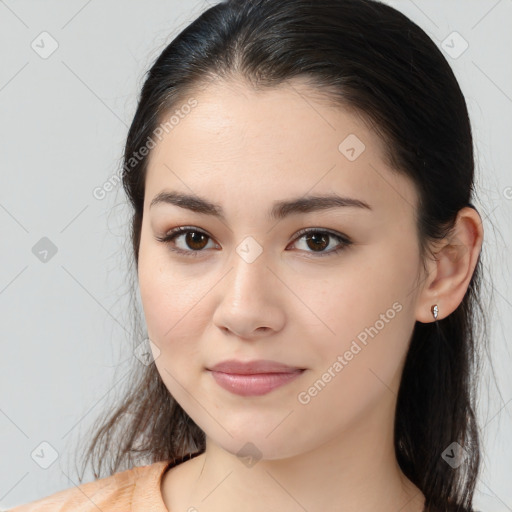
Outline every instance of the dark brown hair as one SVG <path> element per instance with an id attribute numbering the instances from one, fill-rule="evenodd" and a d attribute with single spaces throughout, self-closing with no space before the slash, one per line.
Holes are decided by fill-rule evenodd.
<path id="1" fill-rule="evenodd" d="M 386 156 L 393 169 L 414 181 L 419 197 L 417 224 L 422 258 L 427 257 L 428 243 L 449 235 L 459 210 L 470 205 L 474 194 L 474 163 L 471 127 L 465 100 L 451 67 L 428 35 L 399 11 L 372 0 L 227 0 L 208 9 L 187 27 L 166 47 L 148 72 L 125 146 L 122 183 L 133 209 L 131 235 L 135 272 L 137 267 L 148 156 L 134 159 L 165 117 L 197 91 L 205 89 L 213 81 L 239 80 L 259 91 L 301 78 L 335 104 L 361 115 L 383 139 L 388 152 Z M 395 451 L 401 470 L 426 496 L 426 510 L 470 510 L 481 459 L 475 411 L 479 365 L 479 331 L 485 340 L 485 319 L 480 299 L 481 263 L 480 257 L 463 301 L 452 314 L 435 323 L 416 323 L 401 380 L 395 418 Z M 146 366 L 136 362 L 137 368 L 130 376 L 131 385 L 109 417 L 101 420 L 87 453 L 84 465 L 92 460 L 95 477 L 101 476 L 101 467 L 109 465 L 108 474 L 139 464 L 179 458 L 204 451 L 205 434 L 189 417 L 166 389 L 154 364 Z M 440 456 L 452 442 L 458 442 L 469 455 L 463 464 L 454 469 Z M 136 345 L 146 336 L 134 327 Z"/>

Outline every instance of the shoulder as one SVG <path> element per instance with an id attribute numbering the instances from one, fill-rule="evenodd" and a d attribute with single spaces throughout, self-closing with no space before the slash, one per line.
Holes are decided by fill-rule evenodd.
<path id="1" fill-rule="evenodd" d="M 100 509 L 104 512 L 125 512 L 139 510 L 137 504 L 143 500 L 148 504 L 149 499 L 156 505 L 161 506 L 160 478 L 169 465 L 169 461 L 161 461 L 144 466 L 139 466 L 99 479 L 57 492 L 53 494 L 35 501 L 17 506 L 8 510 L 8 512 L 96 512 Z M 158 512 L 156 507 L 153 511 Z"/>

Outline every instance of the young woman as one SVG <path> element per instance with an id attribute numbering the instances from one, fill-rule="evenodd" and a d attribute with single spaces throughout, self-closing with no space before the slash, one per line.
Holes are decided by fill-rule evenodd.
<path id="1" fill-rule="evenodd" d="M 133 253 L 152 359 L 142 365 L 126 398 L 97 431 L 85 460 L 93 461 L 97 479 L 12 510 L 16 512 L 65 511 L 303 511 L 414 512 L 471 511 L 480 458 L 475 406 L 478 309 L 482 221 L 474 205 L 472 136 L 465 100 L 448 62 L 424 31 L 395 9 L 372 0 L 228 0 L 211 7 L 172 41 L 149 71 L 127 139 L 122 182 L 133 208 L 132 229 Z"/>

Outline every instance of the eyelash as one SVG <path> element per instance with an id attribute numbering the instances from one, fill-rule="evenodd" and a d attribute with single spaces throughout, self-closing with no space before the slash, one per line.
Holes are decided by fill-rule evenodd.
<path id="1" fill-rule="evenodd" d="M 198 257 L 203 250 L 184 250 L 171 246 L 171 242 L 177 237 L 191 232 L 203 234 L 210 239 L 212 239 L 207 233 L 191 226 L 184 227 L 178 227 L 171 230 L 163 237 L 155 236 L 156 240 L 169 245 L 170 250 L 179 254 L 192 257 Z M 316 256 L 321 257 L 335 255 L 345 250 L 354 243 L 346 236 L 329 230 L 312 228 L 306 228 L 297 233 L 294 242 L 306 235 L 311 233 L 327 235 L 334 238 L 343 245 L 337 249 L 333 249 L 327 252 L 310 252 Z"/>

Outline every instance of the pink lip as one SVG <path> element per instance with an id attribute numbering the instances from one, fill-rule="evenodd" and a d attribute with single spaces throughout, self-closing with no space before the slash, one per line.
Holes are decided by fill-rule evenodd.
<path id="1" fill-rule="evenodd" d="M 299 376 L 305 370 L 300 368 L 292 367 L 274 361 L 262 360 L 258 360 L 246 362 L 234 360 L 230 360 L 219 363 L 208 369 L 217 383 L 225 389 L 235 394 L 243 396 L 256 396 L 265 394 L 287 383 Z"/>
<path id="2" fill-rule="evenodd" d="M 230 359 L 219 363 L 207 369 L 214 371 L 233 374 L 249 375 L 253 374 L 274 373 L 291 373 L 301 369 L 299 368 L 290 366 L 269 360 L 256 360 L 244 362 L 233 359 Z"/>

